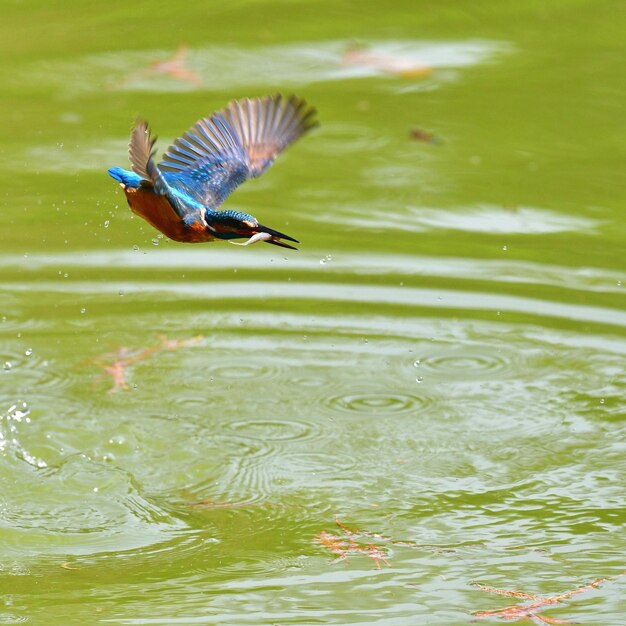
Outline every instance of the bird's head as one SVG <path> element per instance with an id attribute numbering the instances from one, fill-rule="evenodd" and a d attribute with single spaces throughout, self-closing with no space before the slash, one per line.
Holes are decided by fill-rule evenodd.
<path id="1" fill-rule="evenodd" d="M 227 240 L 238 245 L 249 245 L 260 241 L 286 248 L 293 249 L 298 249 L 286 243 L 282 239 L 298 243 L 299 241 L 289 236 L 262 225 L 252 216 L 244 212 L 233 210 L 224 210 L 204 215 L 208 227 L 217 238 Z M 247 238 L 246 242 L 238 243 L 231 240 L 241 238 Z"/>

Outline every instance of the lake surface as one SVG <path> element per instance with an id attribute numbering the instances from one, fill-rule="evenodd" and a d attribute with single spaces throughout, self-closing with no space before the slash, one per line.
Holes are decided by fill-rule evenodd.
<path id="1" fill-rule="evenodd" d="M 624 625 L 626 489 L 626 238 L 624 168 L 624 14 L 620 1 L 510 2 L 286 2 L 124 3 L 6 2 L 0 27 L 2 115 L 0 123 L 0 624 L 353 624 L 454 626 L 480 622 L 567 623 Z M 226 203 L 302 241 L 298 252 L 268 246 L 184 245 L 168 241 L 129 211 L 122 192 L 105 169 L 127 165 L 128 130 L 137 114 L 149 119 L 162 148 L 196 121 L 236 97 L 295 92 L 317 107 L 322 126 L 288 150 L 264 176 L 241 187 Z"/>

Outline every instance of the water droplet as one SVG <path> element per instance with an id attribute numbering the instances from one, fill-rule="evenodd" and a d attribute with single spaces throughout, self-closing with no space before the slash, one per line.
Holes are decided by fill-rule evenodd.
<path id="1" fill-rule="evenodd" d="M 85 309 L 84 307 L 80 309 L 80 313 L 83 314 L 86 312 L 86 307 Z"/>
<path id="2" fill-rule="evenodd" d="M 423 376 L 422 378 L 421 376 L 416 378 L 416 381 L 418 384 L 423 382 Z"/>
<path id="3" fill-rule="evenodd" d="M 416 368 L 420 367 L 421 361 L 420 363 L 420 359 L 416 359 L 413 364 L 414 367 Z"/>
<path id="4" fill-rule="evenodd" d="M 157 238 L 153 238 L 151 241 L 154 246 L 158 246 L 159 244 L 159 239 Z"/>
<path id="5" fill-rule="evenodd" d="M 33 352 L 33 349 L 31 348 L 29 348 L 25 350 L 25 355 L 27 356 L 31 356 Z"/>
<path id="6" fill-rule="evenodd" d="M 507 251 L 507 246 L 505 245 L 503 245 L 502 248 L 503 251 Z"/>
<path id="7" fill-rule="evenodd" d="M 119 296 L 123 297 L 125 295 L 123 290 L 119 290 Z"/>
<path id="8" fill-rule="evenodd" d="M 605 403 L 605 399 L 603 398 L 600 399 L 600 404 L 604 404 Z"/>
<path id="9" fill-rule="evenodd" d="M 63 276 L 65 278 L 69 278 L 69 273 L 64 273 Z"/>
<path id="10" fill-rule="evenodd" d="M 133 244 L 133 251 L 138 252 L 139 250 L 139 246 L 135 244 L 134 246 Z"/>
<path id="11" fill-rule="evenodd" d="M 622 281 L 620 280 L 617 281 L 617 286 L 620 287 L 622 286 Z"/>
<path id="12" fill-rule="evenodd" d="M 104 228 L 108 228 L 110 224 L 110 221 L 109 220 L 105 220 L 104 224 Z"/>
<path id="13" fill-rule="evenodd" d="M 6 371 L 8 371 L 12 369 L 12 363 L 8 361 L 6 361 L 3 366 L 3 369 Z"/>
<path id="14" fill-rule="evenodd" d="M 325 264 L 328 262 L 332 261 L 332 256 L 329 254 L 328 254 L 320 260 L 320 264 Z"/>

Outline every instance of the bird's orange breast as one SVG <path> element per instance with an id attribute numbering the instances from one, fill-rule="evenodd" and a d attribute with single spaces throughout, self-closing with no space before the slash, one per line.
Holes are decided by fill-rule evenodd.
<path id="1" fill-rule="evenodd" d="M 180 242 L 198 243 L 210 241 L 215 238 L 199 220 L 196 224 L 186 225 L 174 210 L 165 196 L 156 194 L 149 188 L 130 188 L 122 185 L 129 205 L 132 211 L 144 219 L 161 232 L 171 239 Z"/>

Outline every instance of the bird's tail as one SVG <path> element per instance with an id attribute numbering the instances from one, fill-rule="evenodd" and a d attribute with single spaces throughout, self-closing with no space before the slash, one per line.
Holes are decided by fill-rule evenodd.
<path id="1" fill-rule="evenodd" d="M 114 179 L 122 183 L 125 187 L 136 188 L 140 186 L 142 179 L 141 177 L 133 172 L 124 169 L 119 167 L 113 167 L 108 170 L 108 174 Z"/>

